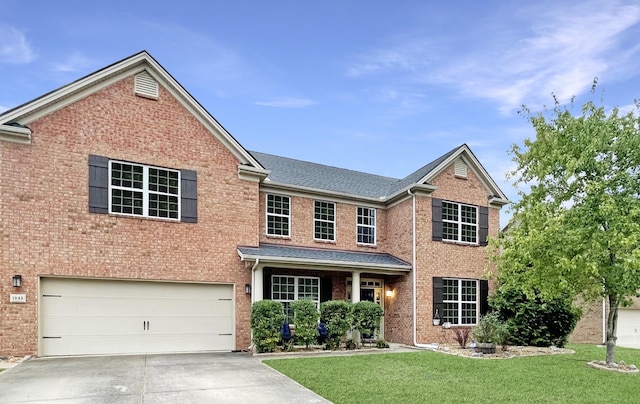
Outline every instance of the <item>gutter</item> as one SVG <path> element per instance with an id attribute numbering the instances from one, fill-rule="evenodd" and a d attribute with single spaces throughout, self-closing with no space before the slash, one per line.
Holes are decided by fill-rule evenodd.
<path id="1" fill-rule="evenodd" d="M 416 265 L 417 261 L 416 234 L 416 195 L 408 188 L 407 193 L 412 196 L 412 281 L 413 295 L 412 299 L 413 319 L 413 345 L 419 348 L 431 349 L 434 350 L 438 348 L 438 344 L 422 344 L 417 342 L 417 276 Z"/>

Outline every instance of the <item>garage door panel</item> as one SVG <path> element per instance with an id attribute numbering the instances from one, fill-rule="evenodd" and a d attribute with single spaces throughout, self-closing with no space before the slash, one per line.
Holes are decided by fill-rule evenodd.
<path id="1" fill-rule="evenodd" d="M 42 355 L 106 354 L 113 353 L 150 353 L 225 350 L 233 349 L 235 343 L 233 285 L 193 284 L 45 278 L 41 282 L 40 324 L 42 341 L 40 349 Z"/>
<path id="2" fill-rule="evenodd" d="M 617 333 L 617 339 L 616 344 L 623 347 L 640 348 L 640 310 L 634 309 L 620 309 L 618 313 Z"/>

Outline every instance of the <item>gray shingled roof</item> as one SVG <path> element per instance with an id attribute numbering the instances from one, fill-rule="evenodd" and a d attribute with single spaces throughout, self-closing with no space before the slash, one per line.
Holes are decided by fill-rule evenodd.
<path id="1" fill-rule="evenodd" d="M 461 147 L 457 147 L 449 152 L 402 179 L 387 177 L 335 167 L 252 151 L 250 153 L 267 169 L 271 171 L 268 178 L 272 183 L 325 191 L 336 192 L 360 197 L 384 199 L 416 183 Z"/>
<path id="2" fill-rule="evenodd" d="M 322 262 L 326 264 L 333 264 L 348 263 L 359 264 L 364 266 L 369 265 L 379 267 L 390 267 L 407 270 L 411 269 L 411 265 L 405 261 L 386 253 L 373 253 L 302 247 L 294 247 L 262 243 L 257 247 L 238 247 L 239 254 L 244 257 L 248 257 L 264 259 L 266 258 L 290 260 L 290 259 L 311 262 Z"/>

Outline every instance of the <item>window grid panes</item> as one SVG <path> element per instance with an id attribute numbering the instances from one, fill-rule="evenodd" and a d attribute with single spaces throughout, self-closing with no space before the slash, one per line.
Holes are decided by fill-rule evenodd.
<path id="1" fill-rule="evenodd" d="M 478 224 L 478 208 L 474 206 L 442 201 L 442 226 L 443 230 L 442 235 L 443 240 L 449 240 L 477 244 Z"/>
<path id="2" fill-rule="evenodd" d="M 335 241 L 335 204 L 330 202 L 315 201 L 314 206 L 314 239 L 319 240 Z"/>
<path id="3" fill-rule="evenodd" d="M 267 197 L 266 207 L 267 215 L 267 234 L 270 235 L 288 237 L 290 234 L 290 199 L 288 196 L 272 195 L 268 194 Z"/>
<path id="4" fill-rule="evenodd" d="M 474 280 L 456 279 L 443 279 L 443 301 L 444 305 L 443 312 L 443 321 L 456 325 L 474 325 L 477 323 L 478 311 L 478 281 Z"/>
<path id="5" fill-rule="evenodd" d="M 294 300 L 307 299 L 313 301 L 319 309 L 320 283 L 319 278 L 309 277 L 283 276 L 275 275 L 272 278 L 272 300 L 276 301 L 280 301 L 283 305 L 284 314 L 288 323 L 293 323 L 293 311 L 290 304 Z"/>
<path id="6" fill-rule="evenodd" d="M 357 242 L 363 244 L 376 245 L 376 210 L 373 208 L 357 207 Z"/>
<path id="7" fill-rule="evenodd" d="M 175 219 L 179 219 L 180 205 L 180 171 L 123 162 L 110 161 L 110 213 L 129 215 Z"/>

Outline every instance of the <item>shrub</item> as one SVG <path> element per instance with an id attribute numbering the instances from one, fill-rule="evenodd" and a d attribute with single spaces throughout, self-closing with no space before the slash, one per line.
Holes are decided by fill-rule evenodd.
<path id="1" fill-rule="evenodd" d="M 320 318 L 325 324 L 329 333 L 327 340 L 327 346 L 330 348 L 338 348 L 342 339 L 350 329 L 352 324 L 352 305 L 349 301 L 328 301 L 320 304 Z"/>
<path id="2" fill-rule="evenodd" d="M 472 329 L 473 336 L 477 342 L 484 343 L 502 344 L 505 345 L 508 338 L 508 330 L 506 324 L 500 320 L 497 312 L 492 312 L 482 316 L 477 326 Z"/>
<path id="3" fill-rule="evenodd" d="M 458 342 L 461 348 L 465 348 L 467 344 L 471 330 L 471 328 L 467 327 L 457 327 L 453 328 L 453 330 L 454 334 L 453 339 Z"/>
<path id="4" fill-rule="evenodd" d="M 381 318 L 383 314 L 382 308 L 377 303 L 366 301 L 363 301 L 353 304 L 353 325 L 361 334 L 362 339 L 367 335 L 374 335 L 376 330 L 380 329 Z"/>
<path id="5" fill-rule="evenodd" d="M 376 347 L 380 349 L 385 349 L 390 348 L 390 347 L 389 343 L 384 340 L 377 340 L 376 343 Z"/>
<path id="6" fill-rule="evenodd" d="M 252 306 L 251 317 L 251 326 L 253 334 L 253 342 L 258 352 L 271 352 L 275 351 L 277 345 L 281 338 L 280 331 L 285 318 L 282 305 L 279 301 L 263 300 L 254 303 Z"/>
<path id="7" fill-rule="evenodd" d="M 308 348 L 311 343 L 317 340 L 317 331 L 319 315 L 316 304 L 312 300 L 303 299 L 290 302 L 294 313 L 295 337 L 297 343 L 303 344 Z"/>
<path id="8" fill-rule="evenodd" d="M 515 288 L 507 289 L 501 288 L 490 300 L 491 307 L 497 311 L 500 318 L 506 322 L 511 335 L 511 342 L 518 345 L 541 346 L 554 346 L 563 347 L 567 341 L 568 337 L 573 330 L 581 314 L 580 310 L 573 306 L 570 298 L 563 296 L 552 299 L 543 299 L 540 295 L 536 295 L 532 298 L 528 298 L 525 293 Z"/>

